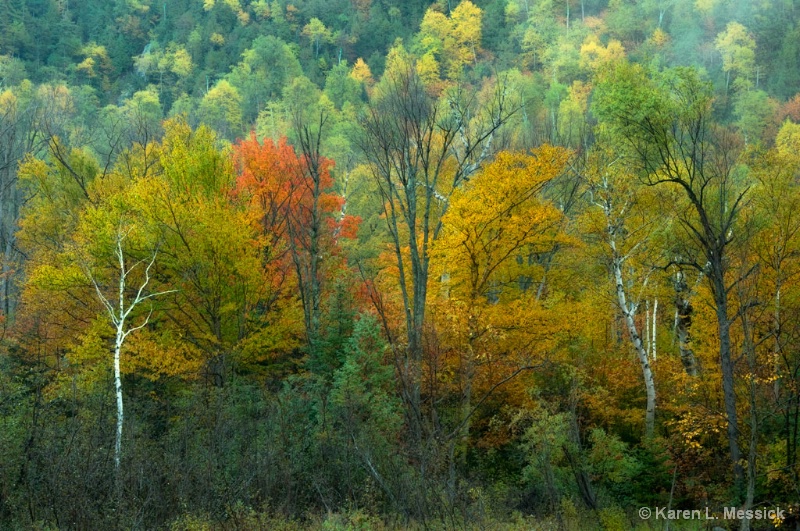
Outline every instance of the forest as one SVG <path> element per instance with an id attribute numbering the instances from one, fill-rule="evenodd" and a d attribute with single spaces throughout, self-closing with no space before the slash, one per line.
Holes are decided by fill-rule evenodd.
<path id="1" fill-rule="evenodd" d="M 0 530 L 325 530 L 464 529 L 511 530 L 800 529 L 800 6 L 793 0 L 438 0 L 0 0 Z"/>

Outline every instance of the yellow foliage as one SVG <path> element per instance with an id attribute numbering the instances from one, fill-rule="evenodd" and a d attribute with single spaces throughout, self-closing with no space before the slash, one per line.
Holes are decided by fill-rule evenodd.
<path id="1" fill-rule="evenodd" d="M 431 250 L 433 259 L 450 275 L 453 289 L 459 289 L 472 300 L 489 293 L 495 281 L 506 282 L 529 272 L 528 255 L 549 250 L 560 237 L 557 233 L 563 216 L 553 205 L 540 198 L 538 194 L 542 187 L 561 172 L 568 158 L 568 152 L 561 148 L 542 146 L 531 154 L 502 152 L 461 190 L 454 192 L 448 212 L 443 218 L 442 234 Z"/>
<path id="2" fill-rule="evenodd" d="M 268 0 L 257 0 L 251 4 L 251 8 L 252 7 L 257 17 L 261 19 L 269 19 L 271 16 L 271 9 Z"/>
<path id="3" fill-rule="evenodd" d="M 800 124 L 796 124 L 787 119 L 781 127 L 776 137 L 775 143 L 778 151 L 781 155 L 797 157 L 800 153 Z"/>
<path id="4" fill-rule="evenodd" d="M 361 83 L 370 84 L 372 81 L 372 74 L 370 69 L 366 62 L 361 58 L 359 57 L 356 61 L 350 73 L 350 77 Z"/>
<path id="5" fill-rule="evenodd" d="M 755 51 L 756 45 L 755 40 L 747 28 L 738 22 L 732 22 L 727 25 L 725 30 L 718 35 L 715 41 L 716 48 L 722 56 L 723 68 L 725 72 L 732 72 L 744 78 L 750 77 L 755 67 Z M 745 78 L 744 82 L 749 83 Z"/>
<path id="6" fill-rule="evenodd" d="M 584 41 L 580 49 L 580 67 L 594 71 L 609 63 L 623 60 L 625 57 L 625 52 L 624 48 L 620 42 L 614 39 L 610 40 L 607 46 L 603 46 L 596 34 L 590 34 Z"/>
<path id="7" fill-rule="evenodd" d="M 471 389 L 472 396 L 482 396 L 502 380 L 509 379 L 503 386 L 500 400 L 519 406 L 527 400 L 525 376 L 511 377 L 522 367 L 529 367 L 540 361 L 543 353 L 553 350 L 559 337 L 554 321 L 556 314 L 538 300 L 534 281 L 542 278 L 542 267 L 531 258 L 569 240 L 561 232 L 563 214 L 541 196 L 542 188 L 562 171 L 569 154 L 568 150 L 544 145 L 531 153 L 502 152 L 450 198 L 449 209 L 443 217 L 441 234 L 431 247 L 431 283 L 439 282 L 439 296 L 430 298 L 430 314 L 435 322 L 443 355 L 436 375 L 444 387 L 453 385 Z M 482 445 L 496 444 L 503 440 L 492 434 Z M 431 285 L 428 292 L 434 293 L 435 287 Z"/>
<path id="8" fill-rule="evenodd" d="M 480 48 L 482 10 L 468 0 L 464 0 L 452 11 L 449 18 L 432 7 L 428 9 L 420 25 L 419 42 L 424 51 L 424 55 L 431 52 L 442 65 L 449 79 L 457 78 L 466 64 L 477 61 L 477 53 Z"/>
<path id="9" fill-rule="evenodd" d="M 182 45 L 172 52 L 172 63 L 170 67 L 171 71 L 180 77 L 187 77 L 193 68 L 192 58 L 186 49 Z"/>
<path id="10" fill-rule="evenodd" d="M 8 89 L 0 93 L 0 110 L 4 113 L 11 113 L 16 106 L 17 102 L 17 98 L 11 90 Z"/>
<path id="11" fill-rule="evenodd" d="M 76 69 L 85 73 L 89 77 L 95 77 L 96 75 L 94 70 L 95 62 L 93 58 L 89 57 L 85 59 L 76 66 Z"/>
<path id="12" fill-rule="evenodd" d="M 669 34 L 660 28 L 657 28 L 653 33 L 651 37 L 651 41 L 655 46 L 660 48 L 665 46 L 669 43 L 670 39 Z"/>
<path id="13" fill-rule="evenodd" d="M 176 376 L 186 379 L 194 379 L 199 376 L 205 358 L 198 348 L 181 335 L 169 329 L 162 330 L 159 334 L 144 329 L 131 337 L 126 346 L 125 362 L 121 367 L 123 373 L 138 373 L 152 379 L 156 379 L 162 376 Z"/>
<path id="14" fill-rule="evenodd" d="M 439 65 L 433 53 L 429 51 L 422 56 L 416 63 L 416 71 L 420 78 L 427 87 L 433 86 L 440 81 Z"/>

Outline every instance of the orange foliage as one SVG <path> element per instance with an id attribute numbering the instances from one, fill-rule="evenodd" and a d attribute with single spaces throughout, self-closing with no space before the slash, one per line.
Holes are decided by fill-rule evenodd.
<path id="1" fill-rule="evenodd" d="M 234 158 L 239 170 L 234 194 L 246 200 L 260 227 L 270 257 L 279 258 L 273 251 L 282 248 L 281 243 L 307 246 L 308 235 L 305 230 L 290 231 L 289 222 L 298 227 L 310 227 L 317 208 L 326 218 L 328 244 L 332 245 L 338 237 L 353 238 L 357 232 L 359 217 L 340 215 L 344 199 L 332 191 L 334 183 L 330 175 L 334 161 L 325 157 L 320 157 L 318 172 L 319 182 L 310 177 L 309 161 L 297 154 L 283 136 L 276 145 L 271 139 L 265 139 L 261 144 L 252 133 L 250 138 L 241 141 L 234 147 Z M 315 194 L 318 198 L 318 204 L 314 205 Z"/>

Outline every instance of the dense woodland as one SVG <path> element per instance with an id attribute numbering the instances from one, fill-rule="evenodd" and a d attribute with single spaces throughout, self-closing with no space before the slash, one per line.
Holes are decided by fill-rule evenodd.
<path id="1" fill-rule="evenodd" d="M 0 0 L 0 529 L 663 529 L 665 522 L 640 519 L 639 506 L 706 510 L 784 508 L 785 520 L 713 521 L 727 529 L 798 529 L 800 522 L 800 6 L 793 0 L 287 0 Z M 705 529 L 706 522 L 683 522 L 671 528 Z"/>

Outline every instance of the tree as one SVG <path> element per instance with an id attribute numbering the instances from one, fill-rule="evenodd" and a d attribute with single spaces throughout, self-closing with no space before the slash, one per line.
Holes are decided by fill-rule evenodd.
<path id="1" fill-rule="evenodd" d="M 283 283 L 284 271 L 266 266 L 271 258 L 261 257 L 262 247 L 268 242 L 259 238 L 260 227 L 244 201 L 234 195 L 236 174 L 231 153 L 218 149 L 216 134 L 204 125 L 194 131 L 183 121 L 179 119 L 165 122 L 166 133 L 159 150 L 159 175 L 140 193 L 148 208 L 148 215 L 161 239 L 161 277 L 180 291 L 169 299 L 165 314 L 168 321 L 162 325 L 184 339 L 190 352 L 200 359 L 206 381 L 216 387 L 226 386 L 233 365 L 245 370 L 256 370 L 277 353 L 294 348 L 297 329 L 285 323 L 285 312 L 294 308 L 286 299 Z"/>
<path id="2" fill-rule="evenodd" d="M 40 152 L 47 145 L 43 129 L 46 113 L 59 114 L 59 109 L 55 106 L 50 106 L 47 99 L 36 92 L 31 84 L 26 82 L 15 90 L 9 89 L 0 92 L 0 251 L 2 255 L 2 265 L 0 265 L 0 310 L 4 319 L 13 319 L 16 298 L 14 292 L 13 274 L 18 267 L 19 253 L 17 246 L 17 229 L 23 197 L 18 184 L 18 165 L 27 154 Z"/>
<path id="3" fill-rule="evenodd" d="M 474 174 L 491 153 L 494 135 L 512 113 L 500 82 L 487 101 L 480 101 L 463 89 L 454 89 L 438 101 L 430 95 L 402 49 L 395 49 L 391 54 L 386 73 L 376 88 L 362 125 L 364 130 L 360 143 L 379 191 L 395 260 L 405 320 L 406 345 L 394 344 L 413 441 L 419 442 L 423 434 L 423 416 L 421 397 L 422 344 L 430 270 L 430 246 L 442 229 L 442 217 L 447 211 L 451 195 Z"/>
<path id="4" fill-rule="evenodd" d="M 591 71 L 596 71 L 609 63 L 625 59 L 625 51 L 620 42 L 612 39 L 607 46 L 603 46 L 596 35 L 589 35 L 584 41 L 580 48 L 580 66 Z"/>
<path id="5" fill-rule="evenodd" d="M 334 162 L 321 155 L 323 132 L 328 118 L 324 110 L 320 110 L 316 120 L 311 123 L 305 109 L 295 108 L 293 113 L 295 134 L 298 139 L 298 163 L 295 167 L 294 186 L 297 200 L 286 213 L 291 255 L 295 265 L 304 310 L 307 339 L 311 354 L 315 357 L 320 335 L 321 307 L 323 287 L 323 270 L 326 248 L 330 249 L 330 225 L 325 215 L 337 210 L 338 202 L 336 197 L 328 192 L 334 185 L 329 172 Z"/>
<path id="6" fill-rule="evenodd" d="M 399 401 L 393 391 L 392 369 L 385 363 L 384 356 L 387 346 L 380 334 L 380 329 L 376 319 L 370 315 L 362 315 L 355 324 L 352 336 L 346 344 L 342 366 L 335 371 L 329 399 L 333 426 L 345 439 L 344 446 L 351 446 L 358 458 L 363 469 L 394 503 L 395 496 L 390 479 L 385 469 L 392 459 L 391 441 L 399 432 L 401 420 Z"/>
<path id="7" fill-rule="evenodd" d="M 253 40 L 251 47 L 243 52 L 239 63 L 232 67 L 231 73 L 227 77 L 233 87 L 237 89 L 241 95 L 243 120 L 247 124 L 251 124 L 269 101 L 275 101 L 279 99 L 286 85 L 293 79 L 302 74 L 302 68 L 290 46 L 279 38 L 270 36 L 260 36 Z"/>
<path id="8" fill-rule="evenodd" d="M 432 54 L 443 64 L 447 78 L 455 80 L 459 77 L 465 66 L 471 62 L 476 63 L 481 41 L 481 26 L 482 10 L 468 0 L 464 0 L 451 12 L 449 18 L 432 7 L 428 9 L 420 25 L 419 41 L 423 50 Z"/>
<path id="9" fill-rule="evenodd" d="M 152 293 L 145 292 L 151 279 L 151 271 L 157 256 L 157 249 L 152 251 L 151 258 L 139 260 L 130 265 L 126 260 L 125 243 L 132 229 L 121 222 L 113 236 L 114 254 L 117 260 L 118 268 L 111 280 L 115 280 L 116 290 L 110 299 L 104 292 L 108 288 L 100 284 L 97 277 L 90 267 L 86 266 L 86 274 L 94 287 L 98 298 L 105 308 L 115 332 L 114 347 L 114 381 L 116 397 L 117 416 L 115 446 L 115 469 L 119 472 L 122 447 L 122 440 L 124 419 L 123 396 L 120 362 L 122 348 L 128 336 L 146 326 L 149 322 L 152 311 L 137 325 L 132 325 L 133 317 L 131 313 L 148 299 L 175 291 L 171 290 Z M 131 285 L 129 276 L 146 263 L 143 273 L 144 277 L 136 289 L 136 284 Z M 130 296 L 131 287 L 136 294 Z"/>
<path id="10" fill-rule="evenodd" d="M 760 221 L 760 232 L 754 240 L 753 247 L 760 265 L 761 295 L 759 308 L 763 308 L 763 322 L 754 334 L 768 339 L 762 346 L 769 352 L 769 362 L 764 362 L 764 366 L 773 376 L 762 379 L 763 383 L 771 383 L 772 388 L 767 396 L 773 400 L 770 410 L 775 406 L 780 413 L 779 429 L 783 451 L 776 454 L 776 461 L 764 464 L 762 468 L 782 470 L 775 476 L 775 482 L 792 491 L 800 482 L 800 471 L 798 467 L 798 450 L 800 443 L 800 357 L 788 346 L 797 342 L 800 332 L 798 328 L 797 280 L 800 276 L 800 189 L 797 184 L 797 176 L 800 171 L 797 143 L 800 138 L 800 126 L 787 121 L 779 132 L 775 148 L 759 155 L 752 167 L 758 181 L 753 198 L 755 214 Z M 762 414 L 762 423 L 768 426 L 768 414 Z"/>
<path id="11" fill-rule="evenodd" d="M 646 401 L 645 438 L 652 438 L 654 433 L 656 405 L 656 390 L 651 361 L 651 345 L 649 340 L 650 332 L 650 315 L 647 307 L 646 329 L 643 334 L 637 319 L 642 302 L 641 298 L 653 271 L 656 260 L 650 248 L 659 224 L 659 215 L 653 202 L 654 198 L 636 186 L 635 176 L 626 173 L 619 160 L 602 147 L 597 147 L 591 157 L 592 161 L 588 177 L 588 184 L 592 203 L 602 211 L 603 221 L 593 232 L 598 233 L 605 247 L 604 254 L 610 265 L 617 305 L 622 314 L 631 344 L 639 361 L 644 382 Z M 653 330 L 655 331 L 656 310 L 653 311 Z"/>
<path id="12" fill-rule="evenodd" d="M 362 87 L 361 85 L 362 81 L 351 75 L 351 70 L 346 61 L 342 61 L 341 63 L 333 67 L 329 72 L 326 78 L 324 92 L 333 103 L 338 110 L 341 110 L 344 104 L 347 103 L 354 105 L 360 104 L 361 100 Z M 362 71 L 360 75 L 366 74 Z"/>
<path id="13" fill-rule="evenodd" d="M 343 200 L 332 191 L 333 181 L 329 173 L 334 162 L 320 154 L 327 115 L 321 110 L 315 123 L 307 121 L 309 115 L 295 108 L 294 119 L 295 136 L 299 139 L 297 151 L 289 146 L 285 137 L 276 144 L 267 138 L 260 144 L 254 135 L 236 145 L 235 155 L 240 169 L 238 189 L 249 195 L 250 205 L 261 226 L 264 248 L 263 264 L 267 267 L 275 267 L 289 259 L 294 269 L 299 297 L 302 303 L 307 345 L 312 356 L 317 355 L 317 348 L 321 339 L 321 308 L 328 269 L 335 260 L 337 237 L 350 235 L 342 232 L 340 227 L 354 223 L 353 217 L 340 215 Z"/>
<path id="14" fill-rule="evenodd" d="M 745 26 L 737 22 L 732 22 L 727 25 L 726 29 L 717 36 L 715 44 L 722 57 L 723 70 L 726 74 L 726 91 L 730 84 L 731 74 L 734 74 L 741 87 L 746 89 L 752 85 L 751 79 L 755 66 L 755 41 Z"/>
<path id="15" fill-rule="evenodd" d="M 441 234 L 432 244 L 430 253 L 434 269 L 443 282 L 446 301 L 439 306 L 445 310 L 437 321 L 442 330 L 453 330 L 453 347 L 459 352 L 460 402 L 453 428 L 447 428 L 450 460 L 450 490 L 454 492 L 455 482 L 456 446 L 461 445 L 462 465 L 465 461 L 471 420 L 477 409 L 498 388 L 526 370 L 533 369 L 542 350 L 537 346 L 545 343 L 546 329 L 540 325 L 544 313 L 535 300 L 535 294 L 524 289 L 537 268 L 527 261 L 530 256 L 550 252 L 556 245 L 568 241 L 560 231 L 564 217 L 555 206 L 542 198 L 542 189 L 564 169 L 569 153 L 564 149 L 544 145 L 529 154 L 501 152 L 450 197 L 448 210 L 443 216 Z"/>
<path id="16" fill-rule="evenodd" d="M 745 143 L 750 144 L 756 144 L 760 142 L 765 135 L 765 131 L 771 117 L 775 115 L 777 103 L 769 97 L 764 91 L 758 90 L 750 90 L 737 95 L 734 107 L 734 112 L 738 119 L 737 126 L 744 138 Z"/>
<path id="17" fill-rule="evenodd" d="M 312 18 L 306 26 L 304 26 L 302 34 L 307 37 L 308 37 L 311 42 L 315 59 L 319 56 L 320 49 L 322 42 L 330 42 L 332 38 L 332 35 L 329 29 L 317 18 Z"/>
<path id="18" fill-rule="evenodd" d="M 163 92 L 165 81 L 171 92 L 177 93 L 194 68 L 192 57 L 185 47 L 172 42 L 163 49 L 157 49 L 151 50 L 148 45 L 144 53 L 134 59 L 134 64 L 139 74 L 145 77 L 152 71 L 157 72 L 159 93 Z"/>
<path id="19" fill-rule="evenodd" d="M 148 324 L 153 309 L 136 325 L 132 325 L 145 301 L 174 290 L 149 292 L 158 244 L 153 239 L 143 212 L 141 184 L 146 184 L 145 180 L 130 181 L 117 172 L 113 172 L 104 179 L 91 180 L 79 192 L 70 176 L 64 176 L 65 171 L 49 172 L 34 161 L 29 161 L 24 169 L 27 178 L 38 178 L 38 193 L 45 195 L 30 206 L 23 225 L 32 260 L 27 266 L 32 285 L 54 292 L 70 292 L 72 304 L 91 310 L 92 306 L 87 300 L 86 280 L 114 329 L 113 366 L 117 412 L 115 446 L 115 470 L 119 471 L 121 457 L 124 416 L 121 371 L 121 354 L 128 336 Z M 68 183 L 63 191 L 50 188 L 59 174 Z M 51 240 L 46 242 L 37 241 L 37 236 L 50 233 Z M 70 314 L 69 307 L 56 307 L 54 311 Z M 71 320 L 81 322 L 85 326 L 87 319 L 72 315 Z M 32 222 L 44 227 L 29 227 Z M 57 210 L 68 209 L 67 215 Z"/>
<path id="20" fill-rule="evenodd" d="M 207 125 L 219 133 L 221 137 L 232 140 L 241 134 L 243 125 L 242 118 L 241 98 L 237 89 L 230 84 L 227 80 L 223 79 L 216 84 L 202 99 L 198 109 L 201 122 Z"/>
<path id="21" fill-rule="evenodd" d="M 649 80 L 642 68 L 623 64 L 609 71 L 599 85 L 595 105 L 596 113 L 608 123 L 629 151 L 645 183 L 652 185 L 671 185 L 681 190 L 689 205 L 681 211 L 680 221 L 689 238 L 690 246 L 675 250 L 675 262 L 695 269 L 706 276 L 714 299 L 719 345 L 719 355 L 730 459 L 737 486 L 741 485 L 743 478 L 739 445 L 733 358 L 730 331 L 736 315 L 731 315 L 729 298 L 731 291 L 742 278 L 732 275 L 730 252 L 731 246 L 746 236 L 741 213 L 745 205 L 749 186 L 738 166 L 739 148 L 732 134 L 711 122 L 712 102 L 710 87 L 692 70 L 683 68 L 667 71 Z"/>
<path id="22" fill-rule="evenodd" d="M 374 82 L 370 68 L 364 60 L 359 57 L 354 64 L 350 73 L 350 77 L 369 88 L 371 87 Z"/>
<path id="23" fill-rule="evenodd" d="M 113 70 L 113 65 L 109 57 L 105 46 L 99 45 L 97 43 L 91 42 L 84 46 L 81 51 L 81 55 L 86 56 L 84 60 L 76 66 L 76 70 L 84 75 L 91 81 L 99 80 L 98 85 L 101 90 L 107 92 L 111 90 L 111 86 L 110 75 Z"/>

